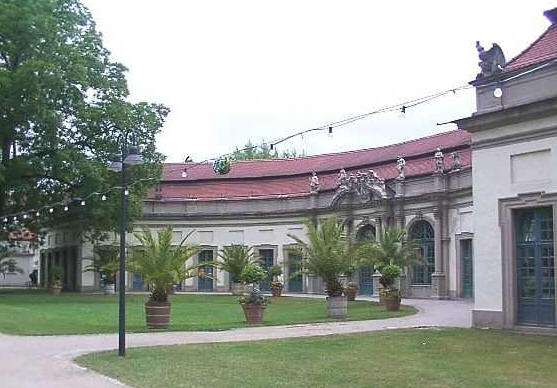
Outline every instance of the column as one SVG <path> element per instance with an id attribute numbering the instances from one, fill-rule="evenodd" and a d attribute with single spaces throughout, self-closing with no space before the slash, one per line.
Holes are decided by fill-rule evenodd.
<path id="1" fill-rule="evenodd" d="M 446 298 L 446 278 L 443 265 L 443 246 L 442 242 L 443 234 L 443 222 L 442 211 L 439 207 L 434 214 L 435 250 L 435 270 L 432 276 L 432 297 L 439 298 Z"/>

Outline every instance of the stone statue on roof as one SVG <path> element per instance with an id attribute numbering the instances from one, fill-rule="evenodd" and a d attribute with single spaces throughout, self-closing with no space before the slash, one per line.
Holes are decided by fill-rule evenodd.
<path id="1" fill-rule="evenodd" d="M 451 169 L 455 171 L 461 170 L 460 169 L 461 167 L 460 156 L 459 152 L 455 151 L 456 152 L 451 153 L 452 161 L 452 165 Z"/>
<path id="2" fill-rule="evenodd" d="M 444 156 L 442 152 L 440 147 L 438 147 L 435 152 L 434 156 L 436 167 L 435 173 L 443 173 L 444 169 Z"/>
<path id="3" fill-rule="evenodd" d="M 340 187 L 348 187 L 348 177 L 346 171 L 343 169 L 342 168 L 339 172 L 338 185 Z"/>
<path id="4" fill-rule="evenodd" d="M 309 178 L 310 192 L 312 194 L 316 194 L 318 193 L 320 188 L 319 179 L 316 173 L 317 172 L 312 172 L 312 176 Z"/>
<path id="5" fill-rule="evenodd" d="M 497 43 L 493 43 L 491 48 L 487 52 L 478 40 L 476 43 L 476 47 L 480 61 L 479 64 L 481 70 L 479 74 L 477 75 L 477 79 L 489 77 L 493 75 L 501 72 L 506 63 L 505 57 L 501 48 Z"/>
<path id="6" fill-rule="evenodd" d="M 397 179 L 405 179 L 405 176 L 404 171 L 406 163 L 404 158 L 400 156 L 398 156 L 396 161 L 397 165 L 398 174 Z"/>

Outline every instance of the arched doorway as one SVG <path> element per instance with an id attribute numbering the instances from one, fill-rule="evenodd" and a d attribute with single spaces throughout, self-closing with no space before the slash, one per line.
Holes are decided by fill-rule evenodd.
<path id="1" fill-rule="evenodd" d="M 358 274 L 359 294 L 364 295 L 373 295 L 373 279 L 374 267 L 370 265 L 366 265 L 364 266 L 360 266 L 358 270 Z M 370 224 L 367 224 L 358 229 L 356 236 L 356 239 L 358 242 L 368 240 L 375 240 L 376 236 L 376 230 L 374 226 Z"/>
<path id="2" fill-rule="evenodd" d="M 421 256 L 425 262 L 412 266 L 412 284 L 421 285 L 432 285 L 431 277 L 435 269 L 435 255 L 434 230 L 429 221 L 421 220 L 414 223 L 411 227 L 409 233 L 409 238 L 416 241 L 420 249 Z"/>

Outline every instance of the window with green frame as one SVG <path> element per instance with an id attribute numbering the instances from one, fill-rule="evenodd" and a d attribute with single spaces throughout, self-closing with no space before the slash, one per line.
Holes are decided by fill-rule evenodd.
<path id="1" fill-rule="evenodd" d="M 435 269 L 435 255 L 434 230 L 430 223 L 424 220 L 420 220 L 413 224 L 409 232 L 409 238 L 417 242 L 420 248 L 421 256 L 425 262 L 412 266 L 412 284 L 424 284 L 428 285 L 431 284 L 431 276 Z"/>

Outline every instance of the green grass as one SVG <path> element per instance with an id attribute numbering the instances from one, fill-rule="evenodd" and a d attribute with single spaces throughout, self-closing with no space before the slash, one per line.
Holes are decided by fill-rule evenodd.
<path id="1" fill-rule="evenodd" d="M 457 329 L 384 331 L 364 334 L 253 342 L 188 345 L 129 349 L 126 359 L 119 359 L 115 351 L 90 354 L 77 358 L 79 364 L 138 387 L 409 387 L 506 387 L 557 387 L 557 338 L 515 334 L 507 332 Z"/>
<path id="2" fill-rule="evenodd" d="M 5 290 L 0 293 L 0 332 L 11 334 L 30 335 L 100 333 L 117 332 L 118 304 L 117 296 L 110 295 L 63 294 L 57 297 L 41 292 L 9 292 Z M 236 297 L 219 295 L 174 295 L 170 298 L 172 305 L 171 330 L 220 330 L 245 326 L 243 312 Z M 282 297 L 273 299 L 267 309 L 263 325 L 276 325 L 327 321 L 325 314 L 325 300 L 319 299 Z M 407 315 L 417 312 L 413 307 L 403 306 L 399 312 L 387 312 L 383 306 L 367 301 L 356 301 L 349 304 L 348 319 L 356 320 L 378 319 Z M 127 306 L 126 325 L 129 332 L 145 331 L 144 304 L 147 299 L 147 295 L 129 295 L 126 299 Z"/>

